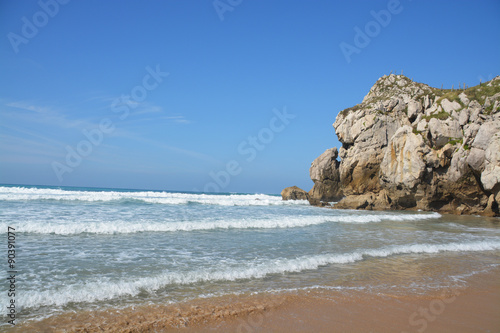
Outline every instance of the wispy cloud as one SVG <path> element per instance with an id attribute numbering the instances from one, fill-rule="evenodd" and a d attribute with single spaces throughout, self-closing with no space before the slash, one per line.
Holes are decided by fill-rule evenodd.
<path id="1" fill-rule="evenodd" d="M 7 164 L 12 163 L 17 164 L 19 163 L 33 165 L 33 164 L 40 165 L 48 164 L 55 159 L 63 158 L 63 153 L 62 149 L 50 142 L 39 139 L 35 140 L 20 136 L 1 133 L 0 136 L 0 154 L 2 163 Z"/>
<path id="2" fill-rule="evenodd" d="M 138 138 L 138 141 L 141 141 L 148 144 L 164 149 L 179 153 L 200 160 L 211 163 L 222 164 L 222 162 L 208 155 L 194 151 L 180 148 L 168 145 L 164 143 L 155 141 L 154 140 Z"/>
<path id="3" fill-rule="evenodd" d="M 10 102 L 12 103 L 7 103 L 6 106 L 12 107 L 29 111 L 31 111 L 42 114 L 46 114 L 50 113 L 50 108 L 46 107 L 43 107 L 24 102 Z"/>
<path id="4" fill-rule="evenodd" d="M 11 112 L 6 111 L 2 112 L 2 115 L 19 120 L 23 122 L 35 122 L 67 129 L 74 128 L 81 128 L 90 126 L 94 126 L 88 119 L 70 119 L 64 114 L 53 107 L 36 105 L 35 104 L 23 101 L 17 101 L 4 104 L 10 108 L 14 108 L 15 111 Z M 15 110 L 29 111 L 29 113 L 22 113 Z M 35 115 L 31 114 L 35 112 Z"/>
<path id="5" fill-rule="evenodd" d="M 185 116 L 179 115 L 177 116 L 166 116 L 162 117 L 162 119 L 171 120 L 177 123 L 186 124 L 188 124 L 192 122 L 188 120 L 184 117 Z"/>
<path id="6" fill-rule="evenodd" d="M 139 121 L 143 122 L 148 121 L 162 121 L 166 120 L 174 123 L 183 124 L 193 123 L 183 115 L 165 111 L 163 107 L 146 101 L 140 102 L 134 101 L 124 96 L 119 97 L 115 96 L 104 95 L 96 92 L 94 96 L 88 98 L 83 102 L 95 102 L 103 104 L 97 107 L 94 107 L 94 110 L 111 111 L 111 105 L 118 107 L 128 107 L 130 113 L 124 123 L 130 123 L 135 121 Z"/>
<path id="7" fill-rule="evenodd" d="M 132 116 L 136 116 L 146 114 L 156 114 L 163 113 L 163 111 L 162 107 L 154 105 L 144 105 L 139 109 L 133 112 L 132 115 Z"/>
<path id="8" fill-rule="evenodd" d="M 41 134 L 37 132 L 32 131 L 17 127 L 17 126 L 1 124 L 0 127 L 2 127 L 11 131 L 17 132 L 26 135 L 24 136 L 32 137 L 37 139 L 37 141 L 30 141 L 33 142 L 37 142 L 39 143 L 44 142 L 49 143 L 54 146 L 57 146 L 62 147 L 66 145 L 66 143 L 60 141 Z"/>
<path id="9" fill-rule="evenodd" d="M 42 142 L 21 137 L 7 134 L 0 134 L 0 151 L 7 151 L 19 154 L 39 155 L 48 156 L 59 157 L 64 156 L 57 147 L 46 142 Z"/>
<path id="10" fill-rule="evenodd" d="M 142 135 L 138 135 L 134 133 L 128 132 L 122 132 L 120 137 L 124 138 L 151 146 L 155 147 L 162 150 L 166 150 L 193 158 L 204 162 L 213 163 L 222 166 L 223 162 L 212 157 L 206 154 L 191 150 L 176 147 L 168 144 L 164 142 L 151 139 L 143 137 Z"/>
<path id="11" fill-rule="evenodd" d="M 180 124 L 188 124 L 192 123 L 182 114 L 169 114 L 160 106 L 147 103 L 140 103 L 136 108 L 132 109 L 128 118 L 120 121 L 113 113 L 105 114 L 101 117 L 96 117 L 84 119 L 71 119 L 59 108 L 52 106 L 43 106 L 25 101 L 11 101 L 4 104 L 1 115 L 5 121 L 0 126 L 7 130 L 15 136 L 10 138 L 4 137 L 2 140 L 5 153 L 13 154 L 16 149 L 24 154 L 30 154 L 60 157 L 64 154 L 64 146 L 76 144 L 75 133 L 67 130 L 75 130 L 79 132 L 84 129 L 95 128 L 103 117 L 110 117 L 113 121 L 115 128 L 111 136 L 115 138 L 127 139 L 146 144 L 164 151 L 168 151 L 208 163 L 220 164 L 221 162 L 210 156 L 196 151 L 181 148 L 148 138 L 148 126 L 130 126 L 139 121 L 152 123 L 169 122 Z M 107 152 L 114 151 L 112 147 L 108 147 Z M 25 126 L 33 122 L 36 126 Z M 118 147 L 125 148 L 121 142 Z M 36 142 L 40 142 L 41 146 L 37 146 Z M 38 150 L 41 154 L 34 154 Z M 71 142 L 66 140 L 72 137 Z M 10 145 L 14 148 L 5 147 Z"/>

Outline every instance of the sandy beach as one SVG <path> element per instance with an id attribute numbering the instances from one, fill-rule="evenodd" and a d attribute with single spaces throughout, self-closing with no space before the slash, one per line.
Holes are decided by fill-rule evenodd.
<path id="1" fill-rule="evenodd" d="M 225 332 L 437 332 L 499 332 L 500 325 L 500 268 L 486 273 L 474 275 L 469 281 L 466 288 L 436 290 L 425 295 L 372 294 L 358 291 L 304 290 L 292 293 L 231 296 L 200 300 L 173 305 L 159 305 L 101 311 L 73 313 L 56 316 L 40 321 L 17 326 L 14 332 Z"/>
<path id="2" fill-rule="evenodd" d="M 0 34 L 4 36 L 0 54 L 0 240 L 0 333 L 68 333 L 261 332 L 500 333 L 500 61 L 500 0 L 462 1 L 365 0 L 361 1 L 277 1 L 214 0 L 206 1 L 97 1 L 35 0 L 0 2 Z"/>

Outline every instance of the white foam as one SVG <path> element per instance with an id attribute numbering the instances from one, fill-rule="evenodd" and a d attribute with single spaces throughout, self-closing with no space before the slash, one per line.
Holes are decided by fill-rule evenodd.
<path id="1" fill-rule="evenodd" d="M 483 227 L 473 227 L 465 225 L 450 222 L 445 225 L 452 228 L 462 230 L 468 232 L 485 232 L 489 234 L 498 233 L 500 233 L 500 229 L 489 228 Z"/>
<path id="2" fill-rule="evenodd" d="M 269 260 L 265 262 L 250 262 L 236 266 L 225 266 L 221 264 L 206 270 L 198 270 L 181 273 L 177 272 L 164 272 L 155 276 L 117 281 L 112 281 L 108 279 L 93 279 L 76 284 L 54 287 L 49 290 L 41 290 L 25 291 L 18 296 L 18 306 L 32 308 L 43 306 L 63 306 L 71 302 L 90 302 L 103 301 L 128 296 L 136 296 L 142 291 L 153 292 L 171 285 L 183 285 L 201 282 L 232 281 L 243 279 L 260 279 L 272 274 L 282 274 L 290 272 L 300 272 L 306 270 L 312 270 L 331 264 L 347 264 L 362 260 L 368 257 L 386 257 L 401 254 L 432 254 L 440 252 L 456 252 L 500 250 L 500 241 L 484 241 L 480 242 L 438 244 L 418 244 L 394 246 L 378 249 L 371 249 L 342 254 L 327 254 L 301 257 L 290 259 L 281 258 Z M 7 305 L 2 303 L 2 307 Z"/>
<path id="3" fill-rule="evenodd" d="M 310 205 L 306 200 L 295 200 L 283 201 L 280 196 L 276 196 L 261 194 L 232 194 L 228 195 L 212 194 L 178 193 L 147 191 L 121 192 L 115 191 L 79 191 L 55 189 L 25 188 L 23 187 L 0 187 L 0 201 L 21 201 L 44 200 L 69 201 L 104 202 L 126 200 L 135 200 L 150 203 L 176 205 L 194 203 L 212 205 L 235 206 L 258 206 L 281 205 Z"/>
<path id="4" fill-rule="evenodd" d="M 414 214 L 338 215 L 287 216 L 268 218 L 248 218 L 219 220 L 210 218 L 205 218 L 199 221 L 175 221 L 171 220 L 155 221 L 148 220 L 138 221 L 111 220 L 107 221 L 82 220 L 78 221 L 70 220 L 53 220 L 48 221 L 32 220 L 19 221 L 16 227 L 18 232 L 23 232 L 41 234 L 55 234 L 66 235 L 87 233 L 96 234 L 122 234 L 142 232 L 170 232 L 227 229 L 249 229 L 256 228 L 263 229 L 303 227 L 327 223 L 366 223 L 387 221 L 409 221 L 427 219 L 435 219 L 441 216 L 436 213 L 428 214 Z"/>
<path id="5" fill-rule="evenodd" d="M 375 257 L 385 257 L 396 254 L 417 254 L 421 253 L 432 254 L 442 252 L 465 252 L 488 251 L 500 249 L 500 241 L 477 241 L 475 242 L 461 242 L 442 244 L 421 244 L 405 245 L 393 246 L 382 249 L 368 250 L 363 252 L 364 255 Z"/>

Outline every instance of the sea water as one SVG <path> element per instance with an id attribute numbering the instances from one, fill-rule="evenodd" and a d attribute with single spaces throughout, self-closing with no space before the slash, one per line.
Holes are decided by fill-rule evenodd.
<path id="1" fill-rule="evenodd" d="M 313 207 L 305 201 L 282 201 L 280 196 L 261 194 L 206 194 L 135 190 L 0 185 L 0 226 L 4 258 L 0 262 L 3 277 L 0 292 L 2 325 L 8 326 L 7 305 L 15 298 L 17 321 L 35 320 L 70 311 L 115 308 L 147 304 L 162 304 L 230 294 L 275 293 L 304 289 L 362 289 L 368 292 L 425 293 L 434 288 L 459 287 L 466 283 L 467 277 L 500 266 L 500 220 L 475 217 L 443 216 L 434 212 L 368 211 L 341 210 Z M 7 238 L 9 227 L 15 230 L 15 297 L 9 297 Z"/>

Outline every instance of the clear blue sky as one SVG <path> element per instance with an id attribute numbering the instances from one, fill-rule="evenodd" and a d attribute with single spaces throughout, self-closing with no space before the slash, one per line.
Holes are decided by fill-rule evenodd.
<path id="1" fill-rule="evenodd" d="M 293 185 L 309 190 L 313 185 L 309 178 L 310 163 L 326 149 L 340 145 L 331 126 L 340 110 L 358 104 L 378 78 L 393 71 L 401 72 L 417 81 L 448 88 L 462 81 L 471 86 L 500 74 L 500 1 L 361 1 L 219 0 L 217 10 L 212 0 L 144 1 L 69 1 L 41 0 L 42 6 L 36 1 L 0 1 L 0 183 L 6 183 L 187 190 L 217 189 L 224 192 L 279 193 L 282 188 Z M 276 114 L 285 111 L 296 118 L 278 119 Z M 369 41 L 356 35 L 356 27 L 368 34 Z M 339 45 L 352 45 L 347 58 Z M 77 154 L 79 147 L 81 154 L 67 159 L 70 150 Z M 162 72 L 151 77 L 147 69 Z M 372 11 L 381 15 L 377 24 Z M 83 133 L 91 133 L 91 141 Z"/>

